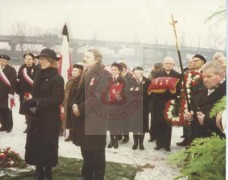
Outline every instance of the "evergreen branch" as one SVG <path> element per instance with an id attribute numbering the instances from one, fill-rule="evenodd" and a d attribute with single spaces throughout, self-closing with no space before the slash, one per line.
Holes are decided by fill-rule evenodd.
<path id="1" fill-rule="evenodd" d="M 189 180 L 190 179 L 196 180 L 199 179 L 224 179 L 225 177 L 225 165 L 226 143 L 225 139 L 221 139 L 219 136 L 213 135 L 212 137 L 195 139 L 190 146 L 186 149 L 170 156 L 169 158 L 170 162 L 177 164 L 181 168 L 181 172 L 183 176 L 187 176 Z M 181 177 L 180 175 L 177 179 Z"/>
<path id="2" fill-rule="evenodd" d="M 216 117 L 216 115 L 220 112 L 225 110 L 226 108 L 226 96 L 223 96 L 213 107 L 210 112 L 210 118 L 215 117 Z"/>

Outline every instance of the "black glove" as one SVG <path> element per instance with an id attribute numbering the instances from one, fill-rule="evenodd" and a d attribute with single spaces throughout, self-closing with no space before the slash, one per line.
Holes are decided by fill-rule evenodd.
<path id="1" fill-rule="evenodd" d="M 25 100 L 25 103 L 27 106 L 33 108 L 31 107 L 36 107 L 37 105 L 37 99 L 28 99 L 30 100 Z"/>

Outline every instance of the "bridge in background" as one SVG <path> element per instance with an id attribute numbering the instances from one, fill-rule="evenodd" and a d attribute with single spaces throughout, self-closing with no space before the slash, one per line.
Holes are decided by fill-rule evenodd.
<path id="1" fill-rule="evenodd" d="M 170 45 L 152 44 L 136 42 L 126 42 L 106 41 L 98 40 L 74 39 L 70 39 L 71 56 L 74 63 L 83 59 L 84 49 L 87 46 L 95 47 L 100 49 L 103 55 L 103 60 L 105 64 L 110 64 L 115 61 L 122 59 L 131 67 L 138 65 L 146 67 L 150 67 L 157 62 L 161 62 L 167 56 L 172 56 L 178 63 L 178 57 L 175 46 Z M 23 63 L 23 54 L 26 52 L 32 52 L 38 54 L 42 48 L 47 47 L 52 48 L 59 52 L 61 48 L 62 38 L 55 35 L 46 35 L 38 37 L 30 36 L 14 36 L 0 35 L 0 44 L 4 44 L 6 48 L 0 49 L 0 54 L 6 54 L 11 57 L 12 61 L 11 63 L 19 65 Z M 189 47 L 181 47 L 181 54 L 184 66 L 187 64 L 187 58 L 186 58 L 188 54 L 194 54 L 198 53 L 204 55 L 210 61 L 213 55 L 213 54 L 220 50 L 212 49 Z M 22 44 L 24 50 L 19 49 Z"/>

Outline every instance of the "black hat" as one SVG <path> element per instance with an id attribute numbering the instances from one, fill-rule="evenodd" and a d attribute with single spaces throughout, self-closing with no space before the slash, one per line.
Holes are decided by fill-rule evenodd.
<path id="1" fill-rule="evenodd" d="M 199 54 L 197 54 L 192 57 L 195 58 L 195 57 L 200 59 L 204 61 L 205 64 L 206 62 L 206 61 L 205 57 Z"/>
<path id="2" fill-rule="evenodd" d="M 73 67 L 73 68 L 77 68 L 83 70 L 83 65 L 78 64 L 74 64 Z"/>
<path id="3" fill-rule="evenodd" d="M 138 67 L 133 68 L 133 72 L 136 70 L 144 71 L 143 68 L 138 66 Z"/>
<path id="4" fill-rule="evenodd" d="M 0 58 L 3 59 L 8 60 L 9 62 L 10 58 L 8 55 L 0 55 Z"/>
<path id="5" fill-rule="evenodd" d="M 122 65 L 118 63 L 114 62 L 113 64 L 112 62 L 111 68 L 113 66 L 119 68 L 117 69 L 121 72 L 123 69 Z"/>
<path id="6" fill-rule="evenodd" d="M 35 55 L 32 53 L 25 53 L 23 56 L 24 59 L 25 57 L 25 56 L 29 55 L 30 56 L 34 59 L 35 59 Z"/>
<path id="7" fill-rule="evenodd" d="M 39 59 L 41 56 L 47 57 L 50 57 L 58 61 L 59 59 L 60 61 L 60 57 L 58 57 L 55 51 L 51 49 L 47 48 L 46 48 L 42 50 L 38 56 L 35 57 Z"/>

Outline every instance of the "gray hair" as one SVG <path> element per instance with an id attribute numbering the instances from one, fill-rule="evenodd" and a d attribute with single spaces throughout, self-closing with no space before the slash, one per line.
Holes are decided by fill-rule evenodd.
<path id="1" fill-rule="evenodd" d="M 221 52 L 216 52 L 213 56 L 213 60 L 216 60 L 222 57 L 224 57 L 224 54 Z"/>
<path id="2" fill-rule="evenodd" d="M 208 62 L 202 66 L 202 70 L 203 72 L 209 69 L 213 69 L 215 74 L 217 74 L 224 75 L 224 71 L 223 67 L 219 62 L 215 61 L 212 61 Z"/>
<path id="3" fill-rule="evenodd" d="M 169 62 L 173 64 L 174 65 L 175 65 L 175 61 L 174 58 L 173 58 L 169 56 L 167 56 L 166 58 L 165 56 L 163 63 Z"/>

